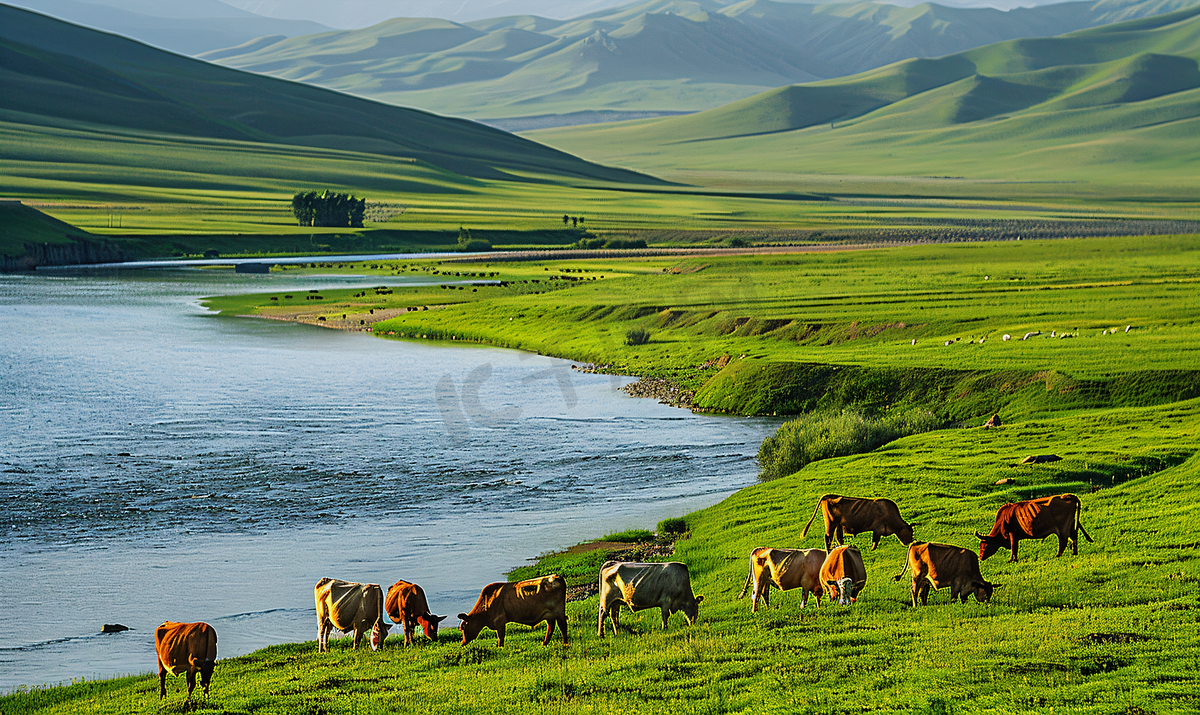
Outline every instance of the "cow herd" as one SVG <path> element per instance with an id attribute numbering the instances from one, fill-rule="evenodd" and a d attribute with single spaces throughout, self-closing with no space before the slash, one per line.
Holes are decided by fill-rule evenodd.
<path id="1" fill-rule="evenodd" d="M 1060 557 L 1068 545 L 1078 554 L 1078 533 L 1093 542 L 1078 520 L 1082 502 L 1070 493 L 1001 506 L 989 534 L 974 533 L 980 541 L 978 556 L 968 548 L 914 540 L 913 526 L 905 521 L 893 500 L 826 495 L 820 499 L 800 538 L 805 537 L 819 511 L 825 518 L 825 549 L 756 548 L 751 552 L 749 573 L 740 600 L 753 583 L 752 612 L 769 605 L 770 587 L 783 591 L 801 589 L 801 609 L 812 594 L 818 607 L 823 592 L 841 605 L 853 604 L 868 581 L 860 549 L 843 543 L 845 535 L 872 533 L 872 551 L 884 536 L 895 535 L 909 548 L 903 570 L 892 579 L 898 581 L 910 570 L 912 605 L 926 605 L 929 591 L 949 588 L 952 601 L 974 595 L 978 602 L 988 602 L 997 586 L 982 577 L 979 564 L 1001 548 L 1010 549 L 1010 562 L 1016 562 L 1018 541 L 1058 536 Z M 437 640 L 438 625 L 445 617 L 432 614 L 421 586 L 402 580 L 392 585 L 385 596 L 379 584 L 360 584 L 323 577 L 313 589 L 318 623 L 318 651 L 327 652 L 330 631 L 353 632 L 354 649 L 369 631 L 372 651 L 380 648 L 393 624 L 403 627 L 405 645 L 411 645 L 419 625 L 428 639 Z M 621 606 L 634 611 L 659 607 L 664 630 L 672 613 L 682 612 L 689 624 L 695 623 L 703 596 L 693 595 L 688 568 L 682 562 L 646 563 L 608 561 L 599 573 L 598 637 L 604 637 L 607 618 L 616 636 Z M 463 646 L 475 639 L 485 627 L 495 630 L 499 646 L 503 646 L 508 622 L 532 626 L 546 622 L 545 646 L 558 628 L 564 645 L 569 643 L 566 612 L 566 582 L 559 574 L 516 582 L 498 582 L 485 586 L 471 612 L 458 614 Z M 186 673 L 190 699 L 198 675 L 206 695 L 216 659 L 217 632 L 208 624 L 167 622 L 155 631 L 161 698 L 165 697 L 165 675 Z"/>

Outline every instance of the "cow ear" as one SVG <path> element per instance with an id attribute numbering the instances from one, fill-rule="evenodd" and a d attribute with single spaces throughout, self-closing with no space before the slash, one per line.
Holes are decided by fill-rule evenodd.
<path id="1" fill-rule="evenodd" d="M 436 624 L 447 618 L 449 616 L 437 616 L 431 614 L 431 621 Z"/>
<path id="2" fill-rule="evenodd" d="M 462 621 L 466 621 L 468 619 L 468 615 L 465 613 L 459 613 L 457 617 Z"/>
<path id="3" fill-rule="evenodd" d="M 703 602 L 704 598 L 703 594 L 695 597 L 695 602 L 698 604 L 702 602 Z"/>

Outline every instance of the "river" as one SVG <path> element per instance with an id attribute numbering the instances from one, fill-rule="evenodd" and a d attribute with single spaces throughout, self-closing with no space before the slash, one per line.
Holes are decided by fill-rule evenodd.
<path id="1" fill-rule="evenodd" d="M 434 613 L 452 615 L 470 609 L 480 588 L 529 557 L 625 528 L 653 528 L 657 521 L 703 507 L 756 480 L 756 449 L 777 421 L 696 415 L 619 392 L 626 378 L 577 373 L 568 362 L 509 350 L 431 345 L 266 320 L 215 317 L 198 304 L 204 295 L 405 284 L 402 278 L 262 275 L 178 267 L 60 271 L 0 277 L 0 690 L 154 671 L 153 628 L 164 620 L 209 621 L 219 632 L 219 657 L 243 654 L 270 644 L 316 638 L 312 587 L 323 576 L 388 585 L 401 578 L 423 584 Z M 126 624 L 127 633 L 100 634 L 104 623 Z"/>

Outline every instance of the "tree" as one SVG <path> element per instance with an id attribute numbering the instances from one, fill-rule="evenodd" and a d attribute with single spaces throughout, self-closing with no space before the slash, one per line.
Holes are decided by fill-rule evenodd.
<path id="1" fill-rule="evenodd" d="M 578 223 L 578 218 L 576 217 L 572 217 L 571 219 L 572 223 L 572 227 L 577 227 Z"/>
<path id="2" fill-rule="evenodd" d="M 296 193 L 292 200 L 292 208 L 299 225 L 318 227 L 348 227 L 359 228 L 363 227 L 363 217 L 365 213 L 366 199 L 356 199 L 353 195 L 326 190 L 320 194 L 314 191 Z"/>
<path id="3" fill-rule="evenodd" d="M 570 218 L 568 215 L 564 214 L 562 218 L 565 227 L 569 222 Z"/>

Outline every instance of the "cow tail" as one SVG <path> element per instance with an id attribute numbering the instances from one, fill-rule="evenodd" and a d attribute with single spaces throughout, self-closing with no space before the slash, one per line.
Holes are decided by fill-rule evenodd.
<path id="1" fill-rule="evenodd" d="M 1076 529 L 1083 534 L 1089 543 L 1094 543 L 1094 541 L 1086 531 L 1083 526 L 1080 518 L 1082 507 L 1081 501 L 1077 500 L 1075 514 L 1075 521 Z"/>
<path id="2" fill-rule="evenodd" d="M 750 565 L 748 575 L 742 590 L 737 597 L 737 600 L 743 598 L 747 592 L 752 580 L 753 580 L 754 567 L 753 552 L 750 561 Z"/>
<path id="3" fill-rule="evenodd" d="M 901 579 L 907 571 L 909 564 L 909 559 L 906 551 L 906 553 L 904 561 L 904 565 L 901 572 L 893 577 L 893 581 L 900 581 Z"/>
<path id="4" fill-rule="evenodd" d="M 813 513 L 805 527 L 800 538 L 806 538 L 808 531 L 816 516 L 822 504 L 830 495 L 825 495 L 819 499 Z"/>

